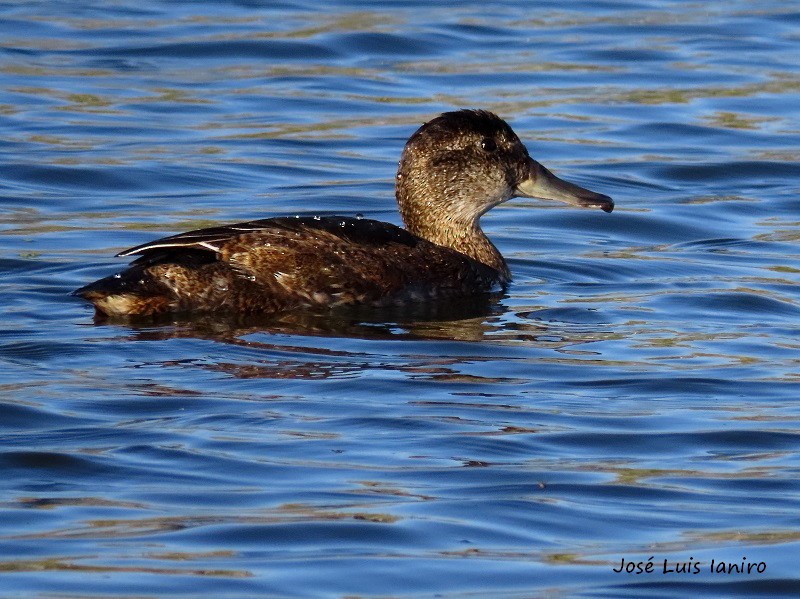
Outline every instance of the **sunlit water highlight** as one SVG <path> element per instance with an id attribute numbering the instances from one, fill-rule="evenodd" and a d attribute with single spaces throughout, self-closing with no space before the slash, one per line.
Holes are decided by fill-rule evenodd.
<path id="1" fill-rule="evenodd" d="M 130 1 L 0 3 L 0 266 L 4 324 L 0 333 L 0 595 L 35 597 L 123 597 L 556 596 L 798 596 L 799 514 L 800 182 L 800 9 L 795 2 L 538 2 L 528 9 L 516 2 L 458 4 L 334 2 L 329 5 Z M 535 157 L 563 177 L 614 197 L 618 208 L 610 215 L 517 199 L 483 217 L 484 227 L 509 261 L 515 278 L 506 296 L 485 315 L 389 315 L 384 322 L 343 316 L 270 322 L 225 318 L 184 319 L 150 325 L 99 324 L 68 291 L 121 268 L 113 253 L 164 234 L 220 223 L 285 214 L 359 214 L 398 223 L 391 187 L 397 158 L 407 135 L 437 112 L 458 107 L 484 107 L 507 117 Z M 764 573 L 710 573 L 710 561 L 740 563 L 765 563 Z M 645 563 L 653 556 L 654 573 L 617 573 L 621 560 Z M 668 567 L 700 561 L 700 573 L 663 572 Z"/>

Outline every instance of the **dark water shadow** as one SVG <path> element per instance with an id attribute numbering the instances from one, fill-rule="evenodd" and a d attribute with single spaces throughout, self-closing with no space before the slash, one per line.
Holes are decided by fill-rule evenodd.
<path id="1" fill-rule="evenodd" d="M 318 337 L 338 337 L 369 340 L 427 340 L 479 341 L 495 328 L 488 322 L 489 318 L 499 316 L 509 310 L 499 302 L 504 297 L 500 293 L 453 301 L 377 308 L 373 307 L 342 307 L 325 311 L 302 310 L 274 315 L 248 314 L 174 314 L 151 317 L 110 317 L 95 315 L 94 325 L 123 327 L 131 331 L 126 337 L 130 340 L 162 340 L 176 338 L 195 338 L 234 343 L 244 336 L 256 333 Z"/>

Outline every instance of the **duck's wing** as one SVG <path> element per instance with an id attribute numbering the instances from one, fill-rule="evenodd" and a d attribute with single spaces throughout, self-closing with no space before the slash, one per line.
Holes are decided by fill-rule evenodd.
<path id="1" fill-rule="evenodd" d="M 345 256 L 357 261 L 356 255 L 366 253 L 367 259 L 374 259 L 376 250 L 379 255 L 390 248 L 403 248 L 407 251 L 416 247 L 422 240 L 403 229 L 392 224 L 369 219 L 335 216 L 298 216 L 270 218 L 190 231 L 152 241 L 120 252 L 117 257 L 138 256 L 131 266 L 144 266 L 168 263 L 176 263 L 197 265 L 215 262 L 225 263 L 238 274 L 251 280 L 262 280 L 273 275 L 273 269 L 280 272 L 290 265 L 296 270 L 306 271 L 330 261 L 338 263 Z M 370 268 L 357 262 L 350 268 Z"/>
<path id="2" fill-rule="evenodd" d="M 383 245 L 389 243 L 397 243 L 408 246 L 416 245 L 418 238 L 401 228 L 389 223 L 368 219 L 337 216 L 297 216 L 263 219 L 194 230 L 159 239 L 119 252 L 116 257 L 143 255 L 151 251 L 181 248 L 219 253 L 226 244 L 248 234 L 263 232 L 292 232 L 297 233 L 310 232 L 315 230 L 335 235 L 350 242 L 368 245 Z"/>
<path id="3" fill-rule="evenodd" d="M 435 246 L 392 224 L 368 219 L 334 216 L 312 217 L 282 217 L 252 221 L 191 231 L 163 238 L 120 252 L 118 257 L 136 256 L 128 271 L 160 272 L 166 269 L 182 280 L 201 278 L 200 272 L 207 267 L 227 278 L 227 286 L 258 284 L 265 295 L 313 303 L 353 303 L 390 294 L 421 277 L 420 283 L 428 283 L 433 274 L 428 263 L 441 253 L 454 254 L 452 250 Z"/>
<path id="4" fill-rule="evenodd" d="M 152 251 L 184 248 L 218 253 L 221 248 L 221 244 L 243 234 L 266 229 L 272 227 L 277 219 L 263 219 L 215 227 L 194 230 L 166 237 L 133 247 L 118 253 L 115 257 L 124 257 L 145 254 Z"/>

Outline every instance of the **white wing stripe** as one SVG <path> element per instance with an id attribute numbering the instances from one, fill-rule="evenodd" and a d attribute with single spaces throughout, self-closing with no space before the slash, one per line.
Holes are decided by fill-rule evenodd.
<path id="1" fill-rule="evenodd" d="M 204 241 L 196 244 L 211 250 L 215 252 L 219 252 L 219 248 L 206 241 Z"/>

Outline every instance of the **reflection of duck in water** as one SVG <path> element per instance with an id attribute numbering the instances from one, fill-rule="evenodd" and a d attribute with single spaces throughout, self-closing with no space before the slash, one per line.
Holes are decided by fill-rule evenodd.
<path id="1" fill-rule="evenodd" d="M 108 315 L 146 315 L 186 311 L 221 311 L 247 313 L 273 313 L 299 308 L 320 308 L 347 305 L 387 306 L 481 295 L 502 287 L 511 279 L 506 262 L 478 225 L 480 216 L 494 206 L 516 196 L 557 200 L 584 207 L 597 207 L 611 213 L 613 200 L 559 179 L 532 158 L 506 121 L 487 111 L 462 110 L 443 114 L 422 126 L 409 139 L 402 154 L 396 179 L 396 196 L 405 229 L 379 221 L 345 217 L 279 217 L 187 232 L 141 245 L 117 255 L 138 257 L 127 270 L 84 286 L 73 293 L 93 303 L 98 313 Z"/>

